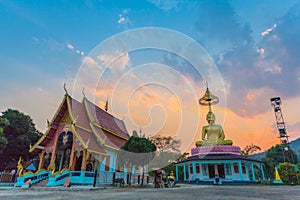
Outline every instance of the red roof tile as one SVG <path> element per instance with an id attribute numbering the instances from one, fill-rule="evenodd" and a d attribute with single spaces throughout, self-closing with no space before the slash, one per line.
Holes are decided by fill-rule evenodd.
<path id="1" fill-rule="evenodd" d="M 103 127 L 123 137 L 128 138 L 129 138 L 129 136 L 127 130 L 123 121 L 115 117 L 87 100 L 87 104 L 88 106 L 89 112 L 94 120 L 94 122 Z"/>
<path id="2" fill-rule="evenodd" d="M 79 102 L 76 100 L 72 98 L 70 98 L 70 100 L 72 115 L 73 117 L 76 122 L 76 125 L 78 125 L 87 129 L 90 129 L 90 121 L 89 121 L 87 113 L 84 107 L 83 103 Z"/>
<path id="3" fill-rule="evenodd" d="M 87 131 L 80 128 L 77 128 L 76 131 L 80 136 L 85 144 L 87 144 L 88 148 L 89 149 L 93 151 L 95 151 L 101 153 L 106 154 L 106 152 L 103 147 L 100 147 L 102 146 L 97 143 L 101 143 L 99 142 L 101 141 L 97 142 L 97 138 L 95 137 L 93 133 Z"/>

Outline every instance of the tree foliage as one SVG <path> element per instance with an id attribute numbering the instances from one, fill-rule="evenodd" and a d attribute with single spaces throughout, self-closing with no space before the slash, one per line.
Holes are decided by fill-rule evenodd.
<path id="1" fill-rule="evenodd" d="M 6 147 L 7 141 L 7 140 L 4 135 L 3 133 L 3 129 L 8 125 L 8 121 L 7 119 L 0 116 L 0 152 L 1 154 Z"/>
<path id="2" fill-rule="evenodd" d="M 297 184 L 297 172 L 294 165 L 290 163 L 286 163 L 280 163 L 279 165 L 278 172 L 280 177 L 282 181 L 283 182 L 287 185 L 292 185 Z"/>
<path id="3" fill-rule="evenodd" d="M 149 164 L 152 159 L 154 158 L 156 150 L 156 146 L 151 141 L 144 137 L 138 137 L 136 133 L 136 131 L 134 131 L 133 136 L 131 136 L 127 142 L 122 146 L 118 153 L 118 162 L 119 166 L 129 165 L 130 166 L 140 166 L 144 168 L 145 165 Z M 143 180 L 144 176 L 142 176 L 142 183 L 143 185 Z M 144 175 L 144 170 L 143 173 Z"/>
<path id="4" fill-rule="evenodd" d="M 170 136 L 164 136 L 160 134 L 150 137 L 150 140 L 155 144 L 157 148 L 157 152 L 155 156 L 155 157 L 150 164 L 150 169 L 157 168 L 163 168 L 168 175 L 171 171 L 175 171 L 175 167 L 174 162 L 178 160 L 178 159 L 182 157 L 180 150 L 181 141 Z"/>
<path id="5" fill-rule="evenodd" d="M 255 152 L 259 151 L 262 149 L 258 146 L 253 144 L 249 144 L 251 145 L 247 145 L 241 152 L 241 155 L 246 156 L 248 156 L 254 153 Z"/>
<path id="6" fill-rule="evenodd" d="M 150 137 L 150 140 L 154 143 L 157 148 L 157 152 L 159 153 L 166 152 L 172 152 L 180 154 L 180 149 L 181 141 L 173 138 L 174 137 L 168 136 L 164 136 L 160 134 Z"/>
<path id="7" fill-rule="evenodd" d="M 33 155 L 29 154 L 29 148 L 30 144 L 34 144 L 40 138 L 41 134 L 37 129 L 36 131 L 35 125 L 30 117 L 30 116 L 23 114 L 17 110 L 9 109 L 2 113 L 2 117 L 8 120 L 9 124 L 5 126 L 3 130 L 3 134 L 7 140 L 7 144 L 5 149 L 0 156 L 0 168 L 4 168 L 11 162 L 16 162 L 20 156 L 24 159 L 29 159 L 33 157 Z"/>
<path id="8" fill-rule="evenodd" d="M 288 151 L 285 150 L 286 145 L 277 145 L 272 147 L 266 152 L 266 156 L 262 160 L 264 166 L 265 172 L 266 177 L 269 178 L 274 179 L 275 177 L 275 166 L 279 164 L 280 163 L 288 162 L 293 163 L 297 163 L 297 156 L 293 151 L 292 149 L 288 148 Z"/>
<path id="9" fill-rule="evenodd" d="M 293 151 L 292 149 L 288 148 L 288 150 L 286 150 L 284 149 L 288 146 L 282 145 L 277 145 L 272 147 L 267 151 L 266 156 L 266 158 L 271 158 L 275 164 L 286 162 L 289 162 L 293 164 L 297 163 L 297 156 Z"/>

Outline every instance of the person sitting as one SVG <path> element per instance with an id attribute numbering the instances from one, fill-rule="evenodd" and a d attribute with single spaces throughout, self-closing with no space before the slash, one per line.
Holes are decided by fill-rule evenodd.
<path id="1" fill-rule="evenodd" d="M 206 117 L 206 119 L 209 124 L 209 125 L 204 126 L 202 129 L 202 140 L 204 141 L 197 141 L 196 144 L 197 147 L 202 146 L 221 145 L 231 145 L 234 143 L 230 140 L 224 140 L 225 136 L 222 126 L 217 124 L 213 124 L 215 123 L 215 114 L 210 111 L 209 111 Z"/>

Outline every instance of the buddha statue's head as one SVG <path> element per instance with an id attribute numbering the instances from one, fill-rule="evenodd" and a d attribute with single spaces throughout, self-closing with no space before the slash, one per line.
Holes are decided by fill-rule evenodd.
<path id="1" fill-rule="evenodd" d="M 215 120 L 215 116 L 213 112 L 209 111 L 207 114 L 206 119 L 209 124 L 214 124 Z"/>

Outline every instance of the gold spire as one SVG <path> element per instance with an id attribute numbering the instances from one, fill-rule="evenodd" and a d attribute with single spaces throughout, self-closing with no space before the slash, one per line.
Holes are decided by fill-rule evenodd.
<path id="1" fill-rule="evenodd" d="M 205 94 L 199 99 L 199 104 L 203 106 L 209 106 L 209 111 L 211 111 L 211 105 L 214 105 L 218 103 L 219 102 L 219 98 L 218 97 L 214 95 L 209 91 L 208 85 L 206 82 L 206 88 L 207 86 Z"/>

